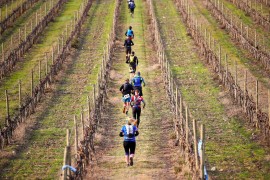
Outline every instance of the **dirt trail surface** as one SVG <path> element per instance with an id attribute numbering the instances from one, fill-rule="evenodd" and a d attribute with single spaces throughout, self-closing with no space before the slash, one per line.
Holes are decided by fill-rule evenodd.
<path id="1" fill-rule="evenodd" d="M 157 17 L 160 26 L 162 37 L 166 46 L 166 55 L 171 62 L 173 67 L 173 74 L 178 80 L 184 98 L 188 103 L 191 112 L 195 118 L 204 122 L 206 129 L 206 154 L 208 163 L 207 167 L 211 176 L 215 179 L 223 179 L 260 178 L 258 179 L 269 178 L 269 153 L 267 148 L 263 148 L 255 141 L 251 130 L 242 123 L 237 115 L 239 111 L 231 102 L 224 91 L 223 93 L 213 78 L 214 76 L 202 62 L 196 52 L 196 48 L 193 43 L 191 38 L 187 34 L 186 28 L 181 21 L 180 16 L 172 0 L 155 0 L 153 2 Z"/>
<path id="2" fill-rule="evenodd" d="M 58 78 L 56 85 L 52 90 L 53 91 L 40 107 L 38 107 L 38 112 L 30 119 L 32 126 L 28 129 L 26 137 L 22 140 L 17 141 L 11 146 L 0 153 L 0 166 L 1 168 L 0 179 L 57 179 L 62 165 L 65 142 L 66 128 L 73 128 L 73 115 L 76 114 L 80 107 L 86 103 L 86 98 L 92 90 L 92 83 L 96 83 L 95 82 L 101 61 L 100 60 L 103 53 L 103 48 L 107 41 L 107 36 L 112 26 L 111 18 L 113 15 L 115 5 L 114 0 L 99 0 L 94 1 L 79 40 L 78 49 L 74 53 L 72 57 L 70 57 L 64 70 Z"/>
<path id="3" fill-rule="evenodd" d="M 149 41 L 149 29 L 147 29 L 146 4 L 140 0 L 136 1 L 135 17 L 132 19 L 128 12 L 126 1 L 122 1 L 120 12 L 120 20 L 117 37 L 117 48 L 113 62 L 110 76 L 110 80 L 108 98 L 105 112 L 103 116 L 102 122 L 99 128 L 99 133 L 96 137 L 96 148 L 97 156 L 93 167 L 89 168 L 87 178 L 85 179 L 122 179 L 126 178 L 131 179 L 176 179 L 177 177 L 174 172 L 177 158 L 176 149 L 173 144 L 173 136 L 174 132 L 173 123 L 173 117 L 170 111 L 170 106 L 166 97 L 164 89 L 160 69 L 154 58 L 155 57 L 153 49 L 151 46 L 152 41 Z M 146 102 L 146 108 L 142 110 L 141 122 L 139 129 L 140 134 L 137 139 L 134 167 L 127 167 L 124 159 L 123 138 L 118 136 L 122 126 L 126 124 L 126 116 L 122 112 L 121 94 L 118 88 L 123 84 L 125 79 L 129 77 L 129 69 L 127 64 L 125 64 L 125 53 L 121 43 L 125 40 L 124 32 L 130 24 L 133 28 L 135 35 L 133 50 L 139 59 L 139 64 L 138 69 L 146 82 L 146 87 L 143 87 L 143 96 Z M 129 109 L 129 116 L 133 113 Z"/>

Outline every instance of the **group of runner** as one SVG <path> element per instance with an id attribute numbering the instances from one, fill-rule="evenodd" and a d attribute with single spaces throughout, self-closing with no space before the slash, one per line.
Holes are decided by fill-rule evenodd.
<path id="1" fill-rule="evenodd" d="M 136 146 L 136 138 L 134 138 L 140 134 L 138 130 L 140 123 L 141 108 L 145 108 L 146 103 L 143 98 L 142 85 L 145 86 L 145 81 L 141 76 L 140 72 L 136 72 L 139 61 L 137 56 L 135 56 L 135 52 L 131 50 L 134 45 L 133 40 L 135 36 L 131 26 L 130 25 L 125 34 L 126 38 L 124 42 L 125 51 L 126 55 L 125 62 L 129 65 L 129 69 L 130 77 L 126 79 L 124 84 L 121 85 L 120 90 L 122 94 L 123 108 L 123 113 L 127 115 L 128 119 L 126 125 L 123 126 L 120 132 L 119 136 L 124 138 L 123 144 L 125 151 L 125 160 L 128 167 L 133 165 L 134 161 L 134 157 Z M 134 0 L 128 0 L 128 7 L 130 10 L 131 15 L 133 15 L 136 6 Z M 128 113 L 130 108 L 132 108 L 132 117 L 128 117 Z"/>

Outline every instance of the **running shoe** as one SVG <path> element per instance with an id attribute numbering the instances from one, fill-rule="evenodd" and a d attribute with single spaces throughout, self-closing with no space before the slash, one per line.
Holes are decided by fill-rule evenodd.
<path id="1" fill-rule="evenodd" d="M 133 157 L 130 157 L 130 166 L 133 166 Z"/>

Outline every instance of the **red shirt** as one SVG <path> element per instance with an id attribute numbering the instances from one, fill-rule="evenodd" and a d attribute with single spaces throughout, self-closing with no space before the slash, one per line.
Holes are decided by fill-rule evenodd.
<path id="1" fill-rule="evenodd" d="M 134 102 L 134 106 L 132 107 L 139 107 L 140 109 L 141 105 L 142 100 L 143 102 L 143 97 L 142 97 L 138 95 L 136 98 L 136 96 L 132 96 L 131 101 L 132 102 Z"/>

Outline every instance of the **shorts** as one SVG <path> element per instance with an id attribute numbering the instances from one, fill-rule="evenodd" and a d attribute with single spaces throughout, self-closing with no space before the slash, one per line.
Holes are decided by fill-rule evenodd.
<path id="1" fill-rule="evenodd" d="M 133 13 L 134 13 L 134 8 L 130 8 L 130 12 Z"/>
<path id="2" fill-rule="evenodd" d="M 126 54 L 131 54 L 131 47 L 126 47 Z"/>
<path id="3" fill-rule="evenodd" d="M 123 144 L 125 151 L 125 155 L 128 156 L 132 154 L 135 154 L 136 142 L 124 141 Z"/>
<path id="4" fill-rule="evenodd" d="M 134 66 L 130 66 L 130 73 L 135 73 L 136 71 L 136 65 Z"/>
<path id="5" fill-rule="evenodd" d="M 131 102 L 131 97 L 130 96 L 126 98 L 126 96 L 125 98 L 123 95 L 122 100 L 124 103 Z"/>

